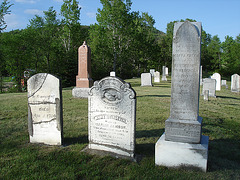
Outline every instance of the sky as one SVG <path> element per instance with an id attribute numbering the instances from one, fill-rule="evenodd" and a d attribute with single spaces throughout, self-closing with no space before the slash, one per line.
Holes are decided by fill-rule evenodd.
<path id="1" fill-rule="evenodd" d="M 217 34 L 222 43 L 225 39 L 225 36 L 229 35 L 235 39 L 240 33 L 240 0 L 132 0 L 131 11 L 148 12 L 148 14 L 152 16 L 155 21 L 155 26 L 158 30 L 166 32 L 167 23 L 174 21 L 188 18 L 193 19 L 199 22 L 202 22 L 202 26 L 205 31 L 213 36 Z M 14 5 L 10 7 L 11 14 L 5 16 L 5 20 L 8 26 L 6 30 L 7 31 L 26 28 L 29 24 L 29 20 L 35 17 L 35 15 L 44 16 L 43 11 L 47 11 L 52 5 L 54 10 L 59 14 L 62 3 L 63 5 L 63 0 L 9 0 Z M 103 7 L 99 0 L 78 0 L 81 10 L 80 21 L 81 25 L 88 25 L 97 23 L 96 18 L 97 9 Z M 57 17 L 60 18 L 60 15 Z"/>

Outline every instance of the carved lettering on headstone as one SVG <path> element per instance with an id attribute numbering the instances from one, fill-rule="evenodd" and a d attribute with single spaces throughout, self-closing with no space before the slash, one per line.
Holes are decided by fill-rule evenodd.
<path id="1" fill-rule="evenodd" d="M 61 85 L 59 79 L 50 74 L 44 73 L 40 73 L 31 77 L 28 81 L 28 123 L 30 139 L 30 143 L 42 143 L 52 145 L 62 145 L 62 106 Z"/>
<path id="2" fill-rule="evenodd" d="M 134 157 L 135 143 L 135 134 L 136 112 L 136 99 L 135 91 L 131 88 L 129 84 L 123 81 L 116 77 L 106 77 L 99 81 L 100 82 L 96 81 L 90 91 L 88 99 L 89 101 L 89 149 L 93 149 L 107 151 L 121 155 L 129 157 Z"/>

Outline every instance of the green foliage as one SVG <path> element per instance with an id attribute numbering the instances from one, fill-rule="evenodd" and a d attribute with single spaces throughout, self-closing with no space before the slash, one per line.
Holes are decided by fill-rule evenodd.
<path id="1" fill-rule="evenodd" d="M 9 4 L 11 3 L 7 0 L 3 0 L 1 4 L 0 5 L 0 34 L 5 28 L 6 30 L 7 26 L 4 20 L 4 16 L 8 14 L 10 14 L 11 11 L 8 9 L 14 4 Z"/>
<path id="2" fill-rule="evenodd" d="M 159 62 L 158 56 L 158 44 L 156 40 L 157 31 L 153 26 L 155 22 L 153 18 L 147 13 L 140 14 L 139 12 L 130 12 L 131 8 L 131 1 L 113 0 L 114 1 L 102 0 L 101 1 L 103 8 L 98 10 L 97 18 L 98 24 L 95 24 L 90 27 L 90 46 L 92 50 L 93 77 L 102 77 L 108 75 L 111 70 L 116 71 L 119 77 L 125 78 L 140 75 L 141 72 L 148 71 L 151 67 L 159 65 L 154 61 Z"/>

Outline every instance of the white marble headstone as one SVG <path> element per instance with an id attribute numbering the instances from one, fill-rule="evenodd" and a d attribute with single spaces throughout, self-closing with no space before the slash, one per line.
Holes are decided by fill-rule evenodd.
<path id="1" fill-rule="evenodd" d="M 211 77 L 211 79 L 215 79 L 216 81 L 216 91 L 220 91 L 221 89 L 221 75 L 218 73 L 214 73 Z"/>
<path id="2" fill-rule="evenodd" d="M 205 78 L 204 77 L 203 82 L 202 94 L 204 94 L 204 91 L 208 90 L 209 92 L 209 97 L 216 97 L 216 80 L 214 79 L 209 78 Z"/>
<path id="3" fill-rule="evenodd" d="M 234 92 L 240 92 L 240 76 L 237 74 L 235 74 L 231 76 L 231 91 Z"/>
<path id="4" fill-rule="evenodd" d="M 152 86 L 152 77 L 150 73 L 142 73 L 141 76 L 141 86 Z"/>
<path id="5" fill-rule="evenodd" d="M 154 74 L 154 82 L 160 82 L 160 74 L 157 70 Z"/>
<path id="6" fill-rule="evenodd" d="M 135 91 L 131 88 L 129 84 L 116 77 L 106 77 L 99 81 L 94 82 L 94 86 L 91 88 L 88 99 L 88 106 L 89 144 L 88 148 L 91 149 L 110 152 L 124 156 L 134 158 L 135 144 L 136 108 L 136 99 Z"/>
<path id="7" fill-rule="evenodd" d="M 62 106 L 61 85 L 60 80 L 54 76 L 50 74 L 44 73 L 40 73 L 31 77 L 27 82 L 28 86 L 28 122 L 30 141 L 32 143 L 42 143 L 50 145 L 62 145 Z"/>

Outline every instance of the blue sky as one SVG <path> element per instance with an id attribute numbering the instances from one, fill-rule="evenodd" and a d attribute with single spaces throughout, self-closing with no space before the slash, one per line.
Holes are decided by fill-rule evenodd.
<path id="1" fill-rule="evenodd" d="M 155 20 L 155 27 L 161 31 L 166 32 L 167 23 L 174 21 L 188 18 L 196 20 L 202 23 L 203 28 L 205 31 L 213 36 L 217 34 L 221 41 L 224 41 L 226 35 L 232 36 L 234 38 L 240 34 L 240 0 L 132 0 L 132 11 L 148 12 Z M 14 4 L 10 9 L 11 11 L 11 15 L 4 16 L 8 26 L 7 31 L 26 28 L 29 23 L 29 20 L 33 18 L 35 14 L 43 16 L 43 11 L 47 11 L 52 5 L 59 15 L 61 6 L 63 2 L 62 0 L 10 0 L 10 2 Z M 81 19 L 80 21 L 82 25 L 88 25 L 97 23 L 96 18 L 97 9 L 102 7 L 100 0 L 78 0 L 81 7 Z"/>

